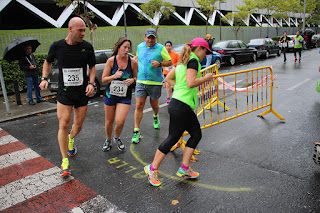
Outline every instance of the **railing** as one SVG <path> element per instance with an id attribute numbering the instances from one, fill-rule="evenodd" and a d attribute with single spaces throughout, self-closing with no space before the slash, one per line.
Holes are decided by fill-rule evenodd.
<path id="1" fill-rule="evenodd" d="M 195 111 L 198 117 L 202 130 L 224 122 L 264 108 L 268 108 L 268 110 L 260 114 L 259 113 L 259 118 L 271 112 L 272 113 L 281 120 L 286 120 L 278 114 L 273 108 L 272 100 L 273 98 L 273 80 L 277 77 L 273 75 L 272 69 L 270 66 L 228 73 L 218 74 L 218 69 L 216 65 L 213 65 L 200 71 L 203 76 L 208 73 L 214 73 L 214 80 L 203 84 L 199 86 L 198 99 L 198 105 Z M 181 138 L 179 141 L 171 150 L 172 151 L 179 147 L 184 149 L 186 142 Z M 195 150 L 195 154 L 200 154 L 199 150 Z M 186 132 L 182 135 L 185 136 L 190 133 Z M 193 155 L 192 160 L 195 161 L 197 160 Z"/>

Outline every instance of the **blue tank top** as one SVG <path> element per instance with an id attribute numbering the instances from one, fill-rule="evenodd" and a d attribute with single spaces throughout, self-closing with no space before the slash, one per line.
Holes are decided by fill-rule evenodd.
<path id="1" fill-rule="evenodd" d="M 120 69 L 123 73 L 121 77 L 117 79 L 114 80 L 117 80 L 122 81 L 127 79 L 129 78 L 133 78 L 131 62 L 130 56 L 128 56 L 128 62 L 127 67 L 123 70 Z M 110 76 L 115 74 L 119 68 L 117 63 L 116 56 L 114 56 L 114 62 L 113 67 L 110 73 Z M 132 95 L 132 90 L 134 87 L 134 83 L 129 86 L 128 87 L 127 95 L 126 97 L 122 97 L 120 98 L 131 99 Z M 119 97 L 112 95 L 109 94 L 110 88 L 110 84 L 109 82 L 106 86 L 106 91 L 104 94 L 106 97 L 111 98 L 115 97 L 119 98 Z"/>

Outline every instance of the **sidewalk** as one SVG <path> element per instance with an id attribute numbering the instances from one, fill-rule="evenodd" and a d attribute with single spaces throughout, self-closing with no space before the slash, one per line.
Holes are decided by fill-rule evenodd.
<path id="1" fill-rule="evenodd" d="M 10 114 L 7 113 L 6 104 L 3 96 L 0 96 L 0 123 L 12 120 L 16 120 L 16 119 L 47 112 L 51 112 L 56 110 L 56 104 L 54 101 L 50 102 L 48 100 L 53 98 L 55 97 L 55 93 L 51 93 L 48 89 L 47 91 L 41 91 L 41 96 L 42 94 L 43 99 L 47 100 L 46 102 L 42 102 L 35 105 L 29 105 L 27 101 L 27 94 L 25 90 L 25 92 L 21 92 L 21 99 L 22 105 L 17 105 L 16 101 L 15 96 L 14 94 L 9 96 L 8 97 L 10 109 Z M 35 96 L 33 92 L 33 97 Z"/>

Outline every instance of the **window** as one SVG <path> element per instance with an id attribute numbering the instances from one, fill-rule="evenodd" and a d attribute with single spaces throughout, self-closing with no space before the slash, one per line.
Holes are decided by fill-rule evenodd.
<path id="1" fill-rule="evenodd" d="M 99 53 L 95 53 L 96 60 L 96 64 L 105 63 L 106 63 L 107 59 L 108 59 L 107 55 L 103 52 L 97 52 Z"/>
<path id="2" fill-rule="evenodd" d="M 244 49 L 247 48 L 247 45 L 240 41 L 238 41 L 238 43 L 241 49 L 242 48 Z"/>

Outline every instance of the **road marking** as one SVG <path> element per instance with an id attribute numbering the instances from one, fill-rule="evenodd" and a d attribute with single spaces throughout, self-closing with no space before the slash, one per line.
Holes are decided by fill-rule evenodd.
<path id="1" fill-rule="evenodd" d="M 6 167 L 11 166 L 15 164 L 18 164 L 27 160 L 33 159 L 41 156 L 28 147 L 27 149 L 25 149 L 7 154 L 0 156 L 0 169 L 2 169 Z"/>
<path id="2" fill-rule="evenodd" d="M 28 176 L 45 170 L 54 167 L 54 165 L 42 157 L 39 157 L 34 159 L 28 160 L 24 162 L 10 166 L 0 170 L 0 187 L 20 179 Z"/>
<path id="3" fill-rule="evenodd" d="M 17 141 L 19 141 L 17 139 L 10 135 L 6 135 L 2 137 L 0 137 L 0 145 L 2 145 Z"/>
<path id="4" fill-rule="evenodd" d="M 162 171 L 160 171 L 160 175 L 162 175 L 168 178 L 173 180 L 177 180 L 182 182 L 187 183 L 191 185 L 198 186 L 200 187 L 218 191 L 238 192 L 245 192 L 254 190 L 252 188 L 244 187 L 235 188 L 233 187 L 223 187 L 214 185 L 206 184 L 201 183 L 188 180 L 184 180 L 178 177 L 167 174 Z M 139 154 L 135 152 L 133 147 L 136 145 L 132 144 L 130 146 L 130 151 L 134 158 L 144 166 L 145 166 L 148 164 L 141 159 L 143 158 L 140 158 Z"/>
<path id="5" fill-rule="evenodd" d="M 98 101 L 96 102 L 89 103 L 86 105 L 91 105 L 99 103 Z"/>
<path id="6" fill-rule="evenodd" d="M 59 174 L 60 174 L 60 170 L 58 167 L 54 167 L 47 170 L 34 174 L 18 180 L 10 183 L 0 188 L 0 211 L 21 202 L 40 194 L 46 191 L 63 184 L 68 181 L 72 180 L 74 178 L 71 176 L 66 179 L 61 178 Z"/>
<path id="7" fill-rule="evenodd" d="M 290 91 L 296 88 L 309 81 L 311 79 L 305 79 L 305 80 L 287 89 L 288 90 Z"/>
<path id="8" fill-rule="evenodd" d="M 149 112 L 153 110 L 152 108 L 148 108 L 144 110 L 143 109 L 143 113 Z M 169 104 L 165 103 L 160 105 L 159 104 L 159 108 L 160 108 L 164 107 L 168 105 Z"/>
<path id="9" fill-rule="evenodd" d="M 79 206 L 74 208 L 70 211 L 68 212 L 73 213 L 77 213 L 92 212 L 96 212 L 97 210 L 100 212 L 124 213 L 123 211 L 119 210 L 117 206 L 114 205 L 102 196 L 100 195 L 99 195 L 94 198 L 84 203 Z M 97 206 L 99 206 L 98 210 L 94 208 Z"/>

